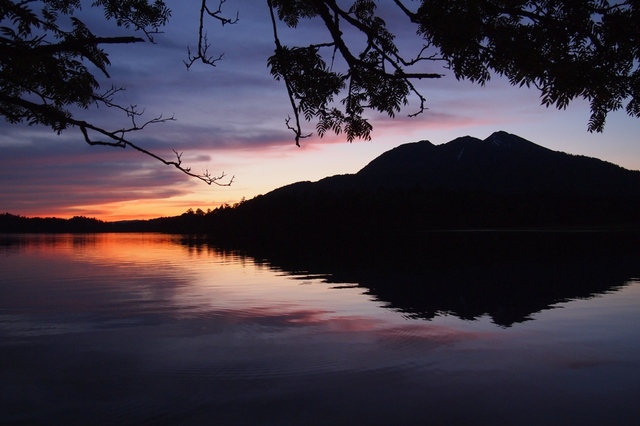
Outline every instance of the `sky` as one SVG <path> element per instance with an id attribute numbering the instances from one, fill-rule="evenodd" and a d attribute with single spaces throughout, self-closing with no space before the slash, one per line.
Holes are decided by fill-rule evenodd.
<path id="1" fill-rule="evenodd" d="M 501 129 L 553 150 L 599 158 L 633 170 L 640 170 L 640 121 L 622 111 L 610 113 L 603 133 L 588 133 L 589 106 L 585 101 L 576 100 L 565 110 L 542 107 L 538 91 L 515 87 L 496 77 L 484 86 L 458 80 L 438 62 L 425 64 L 425 71 L 445 74 L 444 79 L 420 81 L 416 86 L 426 98 L 428 111 L 412 119 L 407 116 L 418 109 L 417 98 L 393 119 L 383 115 L 371 115 L 372 140 L 349 143 L 343 135 L 314 136 L 301 141 L 301 147 L 296 147 L 292 132 L 286 128 L 285 119 L 292 114 L 284 83 L 272 79 L 266 63 L 274 48 L 269 12 L 264 0 L 227 0 L 222 7 L 228 16 L 240 16 L 236 24 L 223 27 L 212 20 L 207 27 L 212 56 L 224 55 L 214 68 L 198 64 L 187 70 L 183 62 L 187 57 L 187 47 L 197 45 L 199 2 L 168 0 L 173 15 L 165 29 L 155 37 L 155 42 L 105 47 L 111 62 L 109 79 L 100 77 L 101 87 L 120 86 L 127 88 L 115 100 L 124 105 L 135 105 L 146 113 L 143 118 L 172 117 L 176 120 L 154 125 L 130 136 L 131 141 L 170 160 L 174 150 L 182 153 L 183 163 L 197 173 L 204 171 L 234 177 L 231 187 L 209 186 L 134 150 L 86 145 L 79 131 L 70 129 L 57 136 L 50 128 L 0 122 L 0 211 L 26 216 L 57 217 L 87 216 L 105 220 L 143 219 L 179 215 L 190 208 L 206 210 L 256 196 L 297 181 L 314 181 L 337 174 L 355 173 L 379 155 L 399 145 L 426 139 L 437 145 L 468 135 L 482 139 Z M 125 116 L 114 110 L 104 108 L 78 111 L 78 117 L 114 129 L 130 125 Z M 282 31 L 283 43 L 326 40 L 321 24 L 303 20 L 295 31 Z M 383 15 L 397 35 L 396 44 L 413 48 L 420 41 L 399 14 Z M 118 35 L 129 34 L 87 8 L 82 16 L 97 35 Z M 316 123 L 304 123 L 304 130 L 313 131 Z"/>

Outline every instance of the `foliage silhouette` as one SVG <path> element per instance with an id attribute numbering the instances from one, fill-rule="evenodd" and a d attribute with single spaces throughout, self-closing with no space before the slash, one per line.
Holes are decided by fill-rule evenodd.
<path id="1" fill-rule="evenodd" d="M 131 0 L 121 1 L 95 0 L 90 7 L 102 8 L 106 19 L 115 21 L 117 26 L 143 33 L 144 38 L 136 36 L 97 36 L 76 14 L 82 7 L 81 0 L 45 0 L 41 2 L 0 0 L 0 113 L 8 122 L 50 126 L 58 134 L 69 128 L 78 128 L 87 144 L 135 149 L 206 183 L 220 185 L 224 174 L 217 177 L 206 171 L 202 174 L 193 173 L 191 169 L 182 165 L 181 153 L 174 151 L 176 159 L 167 160 L 143 148 L 128 138 L 131 134 L 142 130 L 149 125 L 173 121 L 172 117 L 159 116 L 140 123 L 143 112 L 135 105 L 123 106 L 116 103 L 115 96 L 124 89 L 113 86 L 101 92 L 94 71 L 109 77 L 107 69 L 110 64 L 104 45 L 153 42 L 153 36 L 169 19 L 170 11 L 163 1 Z M 100 106 L 121 111 L 130 122 L 126 127 L 110 130 L 82 119 L 76 111 Z M 87 62 L 94 66 L 98 71 L 91 70 Z"/>
<path id="2" fill-rule="evenodd" d="M 407 4 L 399 0 L 382 4 L 373 0 L 357 0 L 339 4 L 336 0 L 267 0 L 271 15 L 276 52 L 267 60 L 273 76 L 285 83 L 296 123 L 285 122 L 295 135 L 296 144 L 311 134 L 302 131 L 301 119 L 317 121 L 316 130 L 321 137 L 328 131 L 344 132 L 348 141 L 358 138 L 369 139 L 372 129 L 365 112 L 371 110 L 394 116 L 415 96 L 420 106 L 410 115 L 418 115 L 426 110 L 426 98 L 415 85 L 416 80 L 442 78 L 444 74 L 429 64 L 441 63 L 458 78 L 484 84 L 495 74 L 505 76 L 513 85 L 535 87 L 540 91 L 543 105 L 564 108 L 577 97 L 587 100 L 592 108 L 587 130 L 602 132 L 608 112 L 620 109 L 627 100 L 626 111 L 631 116 L 640 117 L 640 49 L 640 13 L 637 2 L 597 0 L 579 1 L 564 0 L 542 1 L 458 0 L 438 2 L 424 0 Z M 308 44 L 285 45 L 281 40 L 281 24 L 298 31 L 310 20 L 320 21 L 326 29 L 326 39 Z M 416 40 L 398 39 L 393 20 L 403 19 L 401 26 L 414 26 Z M 200 21 L 200 45 L 208 46 L 203 39 L 203 27 L 206 14 L 203 9 Z M 417 51 L 407 47 L 406 41 L 423 43 Z"/>

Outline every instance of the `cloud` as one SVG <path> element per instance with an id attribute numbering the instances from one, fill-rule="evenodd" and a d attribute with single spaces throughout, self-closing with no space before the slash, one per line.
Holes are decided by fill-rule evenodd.
<path id="1" fill-rule="evenodd" d="M 88 146 L 83 142 L 64 137 L 46 136 L 42 135 L 38 138 L 32 138 L 30 144 L 6 146 L 2 148 L 2 158 L 0 170 L 0 197 L 3 201 L 1 206 L 2 210 L 20 214 L 50 209 L 58 210 L 66 206 L 95 204 L 131 200 L 140 200 L 175 197 L 189 192 L 189 187 L 182 175 L 141 154 L 120 149 Z"/>

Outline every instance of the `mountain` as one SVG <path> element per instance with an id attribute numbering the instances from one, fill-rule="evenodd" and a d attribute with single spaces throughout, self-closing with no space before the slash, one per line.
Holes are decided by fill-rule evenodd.
<path id="1" fill-rule="evenodd" d="M 29 219 L 6 215 L 0 217 L 0 232 L 16 232 L 20 229 L 35 232 L 76 232 L 80 230 L 98 232 L 149 231 L 208 234 L 222 242 L 259 242 L 277 245 L 282 242 L 342 244 L 348 241 L 359 243 L 391 237 L 403 241 L 419 238 L 420 233 L 434 230 L 507 229 L 640 229 L 640 171 L 631 171 L 601 160 L 554 151 L 500 130 L 484 140 L 465 136 L 441 145 L 435 145 L 427 141 L 403 144 L 379 156 L 355 174 L 331 176 L 316 182 L 296 182 L 231 207 L 225 206 L 206 214 L 188 213 L 175 217 L 123 223 L 94 223 L 82 217 L 67 221 Z"/>
<path id="2" fill-rule="evenodd" d="M 317 190 L 339 193 L 348 190 L 404 189 L 417 188 L 429 191 L 460 191 L 496 194 L 555 194 L 559 196 L 570 196 L 635 198 L 640 196 L 640 172 L 632 171 L 602 160 L 550 150 L 515 135 L 500 130 L 484 140 L 468 136 L 462 137 L 441 145 L 434 145 L 428 141 L 403 144 L 379 156 L 354 175 L 341 175 L 329 177 L 316 182 L 300 182 L 277 189 L 265 195 L 270 197 L 282 192 Z"/>
<path id="3" fill-rule="evenodd" d="M 332 176 L 316 182 L 300 182 L 282 187 L 214 216 L 208 230 L 215 235 L 246 239 L 267 238 L 326 238 L 339 239 L 347 236 L 408 233 L 434 229 L 521 228 L 586 228 L 637 227 L 640 223 L 640 172 L 628 170 L 601 160 L 551 150 L 501 130 L 482 140 L 467 135 L 441 145 L 435 145 L 427 141 L 404 144 L 381 155 L 355 174 Z"/>
<path id="4" fill-rule="evenodd" d="M 616 195 L 625 197 L 632 193 L 640 194 L 640 174 L 600 160 L 553 151 L 506 132 L 501 131 L 493 134 L 484 140 L 466 136 L 438 146 L 426 141 L 402 145 L 378 157 L 357 174 L 358 178 L 373 185 L 385 185 L 390 187 L 417 186 L 432 190 L 436 189 L 474 191 L 501 194 L 544 193 L 595 196 L 609 196 Z"/>

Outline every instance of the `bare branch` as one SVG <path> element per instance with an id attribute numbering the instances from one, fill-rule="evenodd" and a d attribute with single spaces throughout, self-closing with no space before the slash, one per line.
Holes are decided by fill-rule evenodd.
<path id="1" fill-rule="evenodd" d="M 187 47 L 188 59 L 189 60 L 183 61 L 187 69 L 190 69 L 192 65 L 196 62 L 200 62 L 206 65 L 214 66 L 215 68 L 217 62 L 223 58 L 224 52 L 217 57 L 209 56 L 208 51 L 210 47 L 210 43 L 208 41 L 208 35 L 204 34 L 201 38 L 198 47 L 197 54 L 193 55 L 189 46 Z"/>
<path id="2" fill-rule="evenodd" d="M 174 117 L 166 118 L 159 116 L 147 121 L 140 125 L 136 123 L 135 118 L 142 115 L 134 106 L 126 107 L 119 106 L 109 101 L 105 105 L 125 111 L 132 121 L 132 127 L 110 131 L 83 120 L 74 119 L 70 114 L 49 105 L 39 104 L 23 99 L 0 93 L 0 104 L 12 105 L 25 110 L 30 121 L 50 125 L 56 129 L 59 133 L 70 126 L 77 127 L 81 132 L 87 144 L 123 148 L 129 147 L 153 158 L 164 164 L 173 166 L 189 176 L 194 177 L 210 185 L 215 184 L 219 186 L 230 186 L 233 181 L 233 176 L 227 183 L 219 182 L 226 176 L 223 172 L 220 176 L 214 176 L 207 169 L 201 174 L 194 173 L 188 168 L 182 166 L 181 155 L 177 154 L 177 161 L 169 161 L 152 152 L 145 149 L 126 138 L 128 134 L 142 130 L 149 125 L 174 121 Z M 96 139 L 91 137 L 90 131 L 105 138 L 107 139 Z M 113 87 L 110 92 L 121 90 Z M 24 118 L 17 117 L 17 121 Z"/>
<path id="3" fill-rule="evenodd" d="M 289 124 L 291 120 L 290 116 L 285 120 L 285 124 L 288 129 L 293 131 L 295 135 L 295 138 L 296 146 L 300 147 L 300 139 L 307 138 L 312 136 L 312 133 L 306 134 L 302 134 L 301 126 L 298 113 L 297 115 L 296 113 L 296 127 L 293 127 Z M 296 111 L 298 110 L 293 110 Z"/>
<path id="4" fill-rule="evenodd" d="M 201 0 L 201 5 L 199 17 L 198 39 L 197 50 L 194 55 L 189 47 L 187 47 L 188 59 L 184 63 L 188 70 L 195 62 L 200 62 L 206 65 L 215 66 L 217 62 L 223 58 L 224 52 L 217 57 L 207 54 L 211 45 L 208 39 L 208 35 L 205 29 L 205 17 L 207 16 L 219 21 L 222 26 L 229 24 L 234 24 L 238 22 L 239 18 L 239 12 L 236 13 L 236 17 L 232 19 L 222 16 L 222 6 L 227 0 L 219 0 L 218 7 L 214 10 L 208 7 L 208 0 Z"/>
<path id="5" fill-rule="evenodd" d="M 182 153 L 178 154 L 176 150 L 172 151 L 176 154 L 176 161 L 167 160 L 153 153 L 126 139 L 124 135 L 128 130 L 119 130 L 114 132 L 110 132 L 86 122 L 73 119 L 70 119 L 70 124 L 78 127 L 84 136 L 85 142 L 91 145 L 98 145 L 124 148 L 129 147 L 153 158 L 167 165 L 173 166 L 185 174 L 198 179 L 210 185 L 213 184 L 220 186 L 230 186 L 235 178 L 233 177 L 226 183 L 218 182 L 227 176 L 224 172 L 218 176 L 212 175 L 207 169 L 201 174 L 191 172 L 191 167 L 182 167 Z M 107 140 L 100 140 L 92 139 L 89 134 L 89 130 L 108 138 Z M 141 130 L 143 126 L 133 130 Z M 146 122 L 145 125 L 154 121 Z M 157 123 L 162 121 L 155 121 Z"/>
<path id="6" fill-rule="evenodd" d="M 227 0 L 219 0 L 219 3 L 217 9 L 213 11 L 208 7 L 208 0 L 202 0 L 202 7 L 210 17 L 214 18 L 220 21 L 223 26 L 227 24 L 234 24 L 238 22 L 239 18 L 239 12 L 236 13 L 236 18 L 232 19 L 221 16 L 222 12 L 222 6 Z"/>

